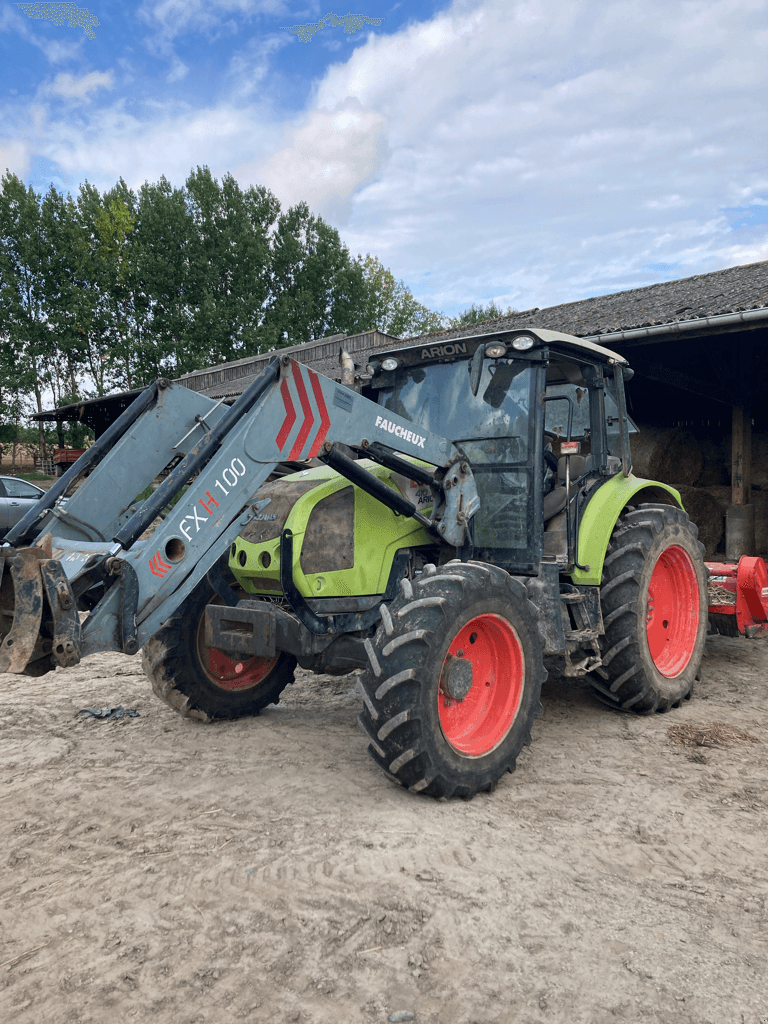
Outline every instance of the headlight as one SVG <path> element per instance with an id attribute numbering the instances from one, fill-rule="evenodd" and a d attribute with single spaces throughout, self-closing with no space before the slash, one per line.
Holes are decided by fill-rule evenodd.
<path id="1" fill-rule="evenodd" d="M 399 361 L 395 358 L 388 357 L 383 360 L 381 364 L 383 370 L 388 371 L 393 371 L 397 369 L 399 365 Z"/>
<path id="2" fill-rule="evenodd" d="M 513 339 L 512 346 L 515 350 L 522 351 L 529 350 L 534 344 L 534 338 L 529 335 L 519 335 Z"/>
<path id="3" fill-rule="evenodd" d="M 506 344 L 499 342 L 494 342 L 485 346 L 485 356 L 492 358 L 498 358 L 502 356 L 506 353 L 507 349 Z"/>

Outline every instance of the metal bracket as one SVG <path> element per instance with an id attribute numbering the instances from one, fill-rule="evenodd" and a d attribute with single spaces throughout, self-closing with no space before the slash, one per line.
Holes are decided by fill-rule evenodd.
<path id="1" fill-rule="evenodd" d="M 136 614 L 138 605 L 139 587 L 137 575 L 132 565 L 124 559 L 114 559 L 109 567 L 112 574 L 119 575 L 120 595 L 120 608 L 121 642 L 122 652 L 127 655 L 135 655 L 139 648 L 137 637 Z"/>
<path id="2" fill-rule="evenodd" d="M 13 624 L 0 649 L 0 672 L 21 673 L 31 659 L 39 638 L 44 599 L 40 567 L 40 560 L 46 558 L 45 552 L 38 548 L 17 549 L 13 557 L 8 560 L 14 592 Z"/>
<path id="3" fill-rule="evenodd" d="M 48 601 L 52 612 L 53 624 L 52 655 L 56 662 L 63 667 L 72 667 L 80 662 L 80 624 L 75 597 L 60 563 L 54 559 L 40 563 L 40 572 Z"/>
<path id="4" fill-rule="evenodd" d="M 439 471 L 435 475 L 437 483 L 443 487 L 445 505 L 441 521 L 437 529 L 442 540 L 455 547 L 459 547 L 470 538 L 468 526 L 471 519 L 481 506 L 473 474 L 467 461 L 462 460 L 451 465 L 444 471 Z"/>
<path id="5" fill-rule="evenodd" d="M 220 568 L 218 563 L 215 563 L 208 571 L 206 575 L 208 581 L 215 592 L 225 603 L 228 607 L 236 607 L 240 600 L 225 578 Z"/>

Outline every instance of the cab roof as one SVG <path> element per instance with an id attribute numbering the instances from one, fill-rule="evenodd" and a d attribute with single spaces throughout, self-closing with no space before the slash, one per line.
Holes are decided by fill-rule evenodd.
<path id="1" fill-rule="evenodd" d="M 495 339 L 510 345 L 515 336 L 523 335 L 532 336 L 543 344 L 557 346 L 560 350 L 564 348 L 571 351 L 574 359 L 578 359 L 579 355 L 612 364 L 628 365 L 628 360 L 623 356 L 607 348 L 565 333 L 539 328 L 515 328 L 462 336 L 442 341 L 436 338 L 433 342 L 428 335 L 416 344 L 377 350 L 374 358 L 378 360 L 389 355 L 402 357 L 405 363 L 412 364 L 424 361 L 443 360 L 472 355 L 479 345 Z"/>

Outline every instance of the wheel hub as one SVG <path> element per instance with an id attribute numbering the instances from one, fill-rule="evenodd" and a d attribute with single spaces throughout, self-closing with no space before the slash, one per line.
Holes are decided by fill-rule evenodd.
<path id="1" fill-rule="evenodd" d="M 446 657 L 441 675 L 440 683 L 443 694 L 457 701 L 462 700 L 467 696 L 471 689 L 473 681 L 473 667 L 472 662 L 464 660 L 461 656 L 454 656 L 450 654 Z"/>

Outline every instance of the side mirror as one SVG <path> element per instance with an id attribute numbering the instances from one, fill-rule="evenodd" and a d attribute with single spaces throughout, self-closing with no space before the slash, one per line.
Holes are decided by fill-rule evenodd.
<path id="1" fill-rule="evenodd" d="M 479 388 L 482 370 L 483 360 L 485 353 L 485 345 L 481 343 L 476 350 L 472 358 L 470 366 L 470 383 L 473 396 L 477 396 Z"/>

